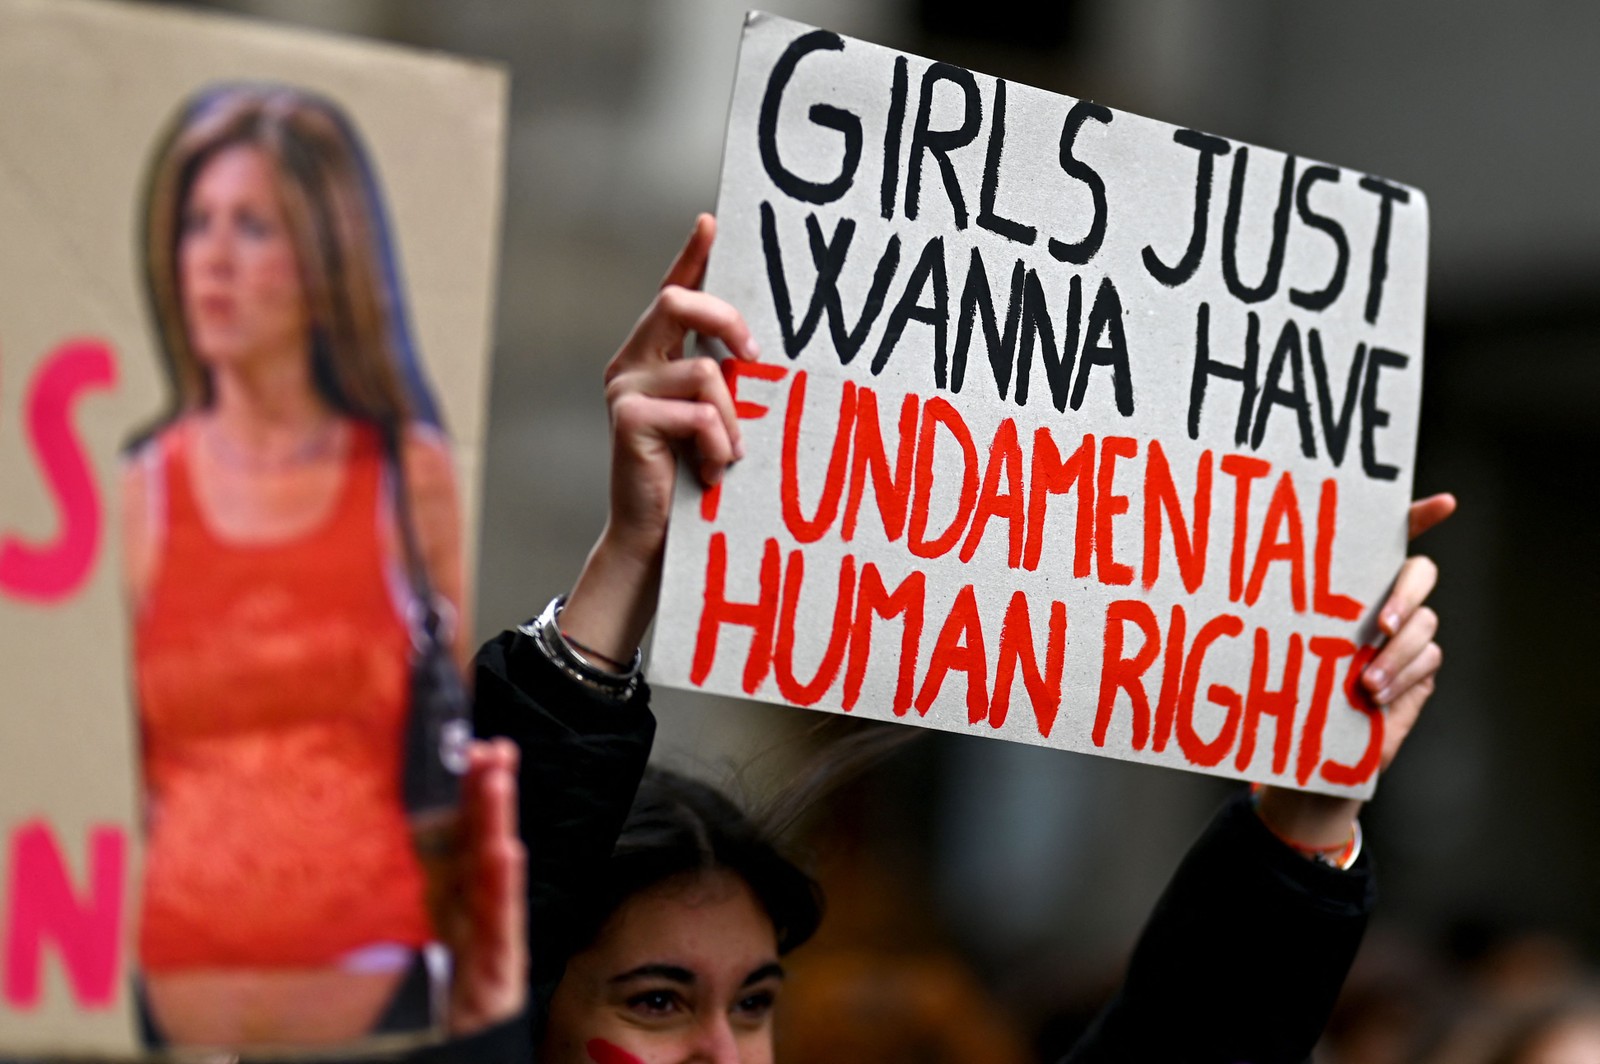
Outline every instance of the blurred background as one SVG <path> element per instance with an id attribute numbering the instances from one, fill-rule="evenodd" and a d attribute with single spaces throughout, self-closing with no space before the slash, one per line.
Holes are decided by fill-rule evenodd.
<path id="1" fill-rule="evenodd" d="M 1363 819 L 1384 883 L 1380 915 L 1324 1049 L 1326 1061 L 1483 1060 L 1502 1020 L 1585 977 L 1600 948 L 1600 686 L 1586 674 L 1600 598 L 1593 506 L 1600 398 L 1600 5 L 1559 0 L 1347 0 L 1336 5 L 1227 0 L 767 0 L 773 12 L 995 75 L 1403 181 L 1430 195 L 1433 230 L 1427 374 L 1416 492 L 1456 491 L 1462 512 L 1418 545 L 1440 562 L 1445 674 L 1420 728 Z M 522 620 L 568 586 L 603 518 L 607 439 L 599 376 L 698 211 L 712 209 L 743 4 L 722 0 L 215 0 L 190 5 L 489 58 L 512 70 L 511 136 L 477 611 L 480 635 Z M 826 967 L 841 943 L 883 943 L 905 963 L 901 998 L 877 1002 L 879 1027 L 925 1006 L 918 1060 L 1025 1060 L 1063 1048 L 1115 982 L 1133 936 L 1183 849 L 1228 790 L 1216 780 L 979 739 L 928 734 L 840 795 L 809 844 L 832 890 L 832 928 L 795 965 Z M 808 714 L 659 691 L 663 757 L 727 783 L 734 775 L 756 800 L 794 771 Z M 785 1038 L 792 1060 L 806 1059 L 803 1030 Z M 834 1008 L 796 993 L 792 1011 Z"/>

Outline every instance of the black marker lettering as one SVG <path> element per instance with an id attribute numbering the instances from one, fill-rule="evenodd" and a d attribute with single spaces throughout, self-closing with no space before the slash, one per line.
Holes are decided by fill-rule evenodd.
<path id="1" fill-rule="evenodd" d="M 1078 371 L 1071 398 L 1071 407 L 1077 411 L 1083 402 L 1091 365 L 1111 366 L 1115 402 L 1120 415 L 1131 416 L 1133 412 L 1133 398 L 1127 346 L 1123 323 L 1123 307 L 1111 278 L 1107 276 L 1102 279 L 1084 331 L 1085 346 L 1078 364 Z"/>
<path id="2" fill-rule="evenodd" d="M 885 331 L 871 365 L 871 374 L 879 375 L 909 321 L 915 320 L 932 326 L 934 331 L 934 360 L 937 385 L 941 388 L 946 386 L 942 371 L 946 361 L 946 339 L 948 315 L 948 289 L 942 237 L 934 237 L 929 240 L 908 278 L 904 292 L 887 320 Z M 920 303 L 919 298 L 931 281 L 933 301 L 931 305 Z"/>
<path id="3" fill-rule="evenodd" d="M 1025 269 L 1022 260 L 1017 260 L 1012 272 L 1010 291 L 1003 335 L 1000 329 L 984 264 L 978 249 L 973 248 L 967 276 L 959 304 L 959 321 L 950 370 L 951 391 L 959 393 L 962 387 L 967 357 L 973 333 L 974 318 L 979 318 L 999 399 L 1005 399 L 1009 387 L 1017 340 Z M 942 375 L 936 363 L 936 379 Z"/>
<path id="4" fill-rule="evenodd" d="M 1073 156 L 1073 149 L 1078 133 L 1086 120 L 1092 119 L 1103 124 L 1109 124 L 1113 119 L 1112 110 L 1088 101 L 1080 101 L 1073 106 L 1064 122 L 1060 138 L 1059 163 L 1064 172 L 1086 184 L 1091 192 L 1094 214 L 1088 234 L 1080 241 L 1070 243 L 1051 238 L 1048 243 L 1049 253 L 1059 261 L 1080 265 L 1090 262 L 1103 242 L 1107 226 L 1107 201 L 1104 181 L 1092 167 Z"/>
<path id="5" fill-rule="evenodd" d="M 762 243 L 769 281 L 786 354 L 795 360 L 812 339 L 822 314 L 826 312 L 833 343 L 841 364 L 849 364 L 858 352 L 883 306 L 884 297 L 899 261 L 899 238 L 892 235 L 875 271 L 874 277 L 855 326 L 847 326 L 837 282 L 852 241 L 856 222 L 847 218 L 837 221 L 832 238 L 825 238 L 815 214 L 809 214 L 806 221 L 810 252 L 817 276 L 804 317 L 797 325 L 794 321 L 792 302 L 783 267 L 774 211 L 770 203 L 764 201 L 760 207 Z"/>
<path id="6" fill-rule="evenodd" d="M 984 173 L 980 193 L 980 208 L 977 220 L 979 226 L 1013 241 L 1032 246 L 1037 236 L 1036 228 L 1000 216 L 995 211 L 1005 131 L 1005 115 L 1006 81 L 997 78 Z"/>
<path id="7" fill-rule="evenodd" d="M 788 196 L 811 204 L 825 204 L 841 198 L 850 187 L 861 156 L 863 135 L 860 119 L 851 112 L 826 104 L 814 104 L 807 113 L 813 123 L 843 133 L 845 143 L 840 174 L 830 182 L 811 182 L 795 174 L 783 165 L 777 149 L 777 125 L 783 94 L 800 60 L 810 53 L 821 50 L 843 51 L 844 41 L 839 35 L 816 29 L 798 38 L 788 46 L 771 71 L 758 118 L 758 146 L 764 168 L 776 186 Z"/>
<path id="8" fill-rule="evenodd" d="M 1237 245 L 1249 152 L 1248 148 L 1241 147 L 1235 156 L 1230 183 L 1229 198 L 1224 221 L 1222 256 L 1222 272 L 1228 288 L 1235 297 L 1246 303 L 1260 302 L 1271 297 L 1278 289 L 1285 253 L 1290 208 L 1293 196 L 1295 157 L 1285 157 L 1278 201 L 1273 217 L 1271 242 L 1264 277 L 1259 285 L 1252 287 L 1243 284 L 1238 276 Z"/>
<path id="9" fill-rule="evenodd" d="M 1021 335 L 1017 358 L 1017 369 L 1014 401 L 1019 406 L 1025 405 L 1028 395 L 1029 377 L 1034 341 L 1038 339 L 1053 403 L 1058 412 L 1064 412 L 1068 401 L 1071 376 L 1079 340 L 1079 326 L 1082 309 L 1082 287 L 1079 275 L 1071 275 L 1065 335 L 1058 352 L 1054 345 L 1054 333 L 1047 303 L 1037 273 L 1031 269 L 1026 272 L 1023 294 Z"/>
<path id="10" fill-rule="evenodd" d="M 1181 129 L 1174 132 L 1174 141 L 1199 151 L 1195 188 L 1194 221 L 1190 239 L 1183 257 L 1176 266 L 1166 266 L 1157 256 L 1152 246 L 1147 245 L 1141 252 L 1145 267 L 1152 277 L 1167 287 L 1175 287 L 1188 281 L 1195 273 L 1202 259 L 1207 240 L 1209 206 L 1212 187 L 1215 157 L 1227 154 L 1232 149 L 1226 140 L 1192 130 Z"/>
<path id="11" fill-rule="evenodd" d="M 1301 175 L 1296 192 L 1296 205 L 1299 216 L 1306 225 L 1326 233 L 1334 241 L 1337 259 L 1332 276 L 1322 291 L 1313 292 L 1291 289 L 1290 298 L 1295 305 L 1311 311 L 1321 311 L 1331 305 L 1341 293 L 1345 284 L 1350 255 L 1349 243 L 1343 228 L 1336 220 L 1313 211 L 1309 202 L 1309 193 L 1313 184 L 1319 181 L 1340 182 L 1340 171 L 1333 167 L 1317 165 L 1307 168 Z"/>
<path id="12" fill-rule="evenodd" d="M 1365 320 L 1370 324 L 1375 324 L 1380 309 L 1383 287 L 1388 271 L 1388 251 L 1394 202 L 1408 203 L 1410 198 L 1407 190 L 1373 177 L 1363 177 L 1359 187 L 1380 196 L 1380 213 L 1372 252 L 1369 287 L 1365 308 Z M 1377 349 L 1373 350 L 1373 358 L 1377 357 Z"/>
<path id="13" fill-rule="evenodd" d="M 1319 415 L 1329 454 L 1336 466 L 1341 465 L 1346 449 L 1356 400 L 1359 392 L 1366 355 L 1366 343 L 1358 343 L 1349 372 L 1339 414 L 1335 417 L 1332 410 L 1332 394 L 1319 333 L 1316 329 L 1309 329 L 1308 335 L 1311 366 L 1318 393 Z"/>
<path id="14" fill-rule="evenodd" d="M 1197 314 L 1196 349 L 1191 385 L 1191 395 L 1188 419 L 1188 429 L 1191 439 L 1198 439 L 1200 418 L 1209 377 L 1239 381 L 1243 385 L 1235 432 L 1235 446 L 1242 446 L 1246 443 L 1258 387 L 1257 370 L 1259 355 L 1259 320 L 1254 310 L 1248 313 L 1245 359 L 1243 366 L 1235 366 L 1213 360 L 1210 355 L 1209 335 L 1210 305 L 1201 301 Z"/>
<path id="15" fill-rule="evenodd" d="M 909 154 L 905 209 L 907 219 L 917 219 L 919 208 L 923 154 L 931 154 L 938 164 L 957 228 L 965 229 L 968 223 L 966 205 L 948 153 L 973 142 L 982 124 L 981 104 L 975 79 L 969 70 L 947 63 L 932 63 L 924 73 Z M 929 127 L 935 87 L 941 80 L 958 86 L 963 92 L 963 119 L 960 126 L 952 130 L 934 130 Z"/>
<path id="16" fill-rule="evenodd" d="M 1258 450 L 1263 439 L 1272 409 L 1276 405 L 1291 407 L 1296 413 L 1302 454 L 1308 458 L 1316 458 L 1315 439 L 1309 399 L 1305 386 L 1303 357 L 1298 326 L 1293 320 L 1287 320 L 1284 325 L 1268 365 L 1250 440 L 1251 450 Z M 1283 369 L 1287 363 L 1292 379 L 1292 387 L 1286 390 L 1281 384 Z"/>
<path id="17" fill-rule="evenodd" d="M 1370 350 L 1361 398 L 1362 420 L 1361 454 L 1363 471 L 1370 477 L 1380 480 L 1395 480 L 1398 475 L 1397 467 L 1378 462 L 1374 436 L 1376 429 L 1387 425 L 1390 420 L 1389 412 L 1378 407 L 1378 380 L 1381 370 L 1386 367 L 1404 369 L 1410 361 L 1406 355 L 1382 348 L 1374 347 Z"/>
<path id="18" fill-rule="evenodd" d="M 900 160 L 900 148 L 908 91 L 907 58 L 902 55 L 895 58 L 891 95 L 891 100 L 885 132 L 883 166 L 881 188 L 881 215 L 886 220 L 893 218 L 896 199 Z"/>

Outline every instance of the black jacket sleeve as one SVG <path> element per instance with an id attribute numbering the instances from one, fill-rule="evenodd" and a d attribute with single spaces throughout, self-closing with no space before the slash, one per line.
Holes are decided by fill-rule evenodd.
<path id="1" fill-rule="evenodd" d="M 609 857 L 633 799 L 652 745 L 655 723 L 648 707 L 649 693 L 643 682 L 629 702 L 619 705 L 599 697 L 555 668 L 527 634 L 511 629 L 482 646 L 475 661 L 475 730 L 480 737 L 509 737 L 520 746 L 519 795 L 519 830 L 528 852 L 528 919 L 532 1037 L 537 1046 L 550 998 L 575 945 L 564 937 L 575 922 L 569 917 L 595 873 Z"/>
<path id="2" fill-rule="evenodd" d="M 1121 990 L 1062 1064 L 1299 1064 L 1307 1059 L 1320 1035 L 1361 940 L 1375 896 L 1373 873 L 1364 854 L 1349 872 L 1306 860 L 1273 837 L 1255 816 L 1246 795 L 1224 807 L 1179 866 L 1140 937 Z"/>

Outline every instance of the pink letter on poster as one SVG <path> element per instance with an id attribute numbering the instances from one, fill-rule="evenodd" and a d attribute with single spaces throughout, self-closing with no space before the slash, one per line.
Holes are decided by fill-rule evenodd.
<path id="1" fill-rule="evenodd" d="M 86 389 L 110 387 L 116 380 L 116 365 L 110 346 L 95 340 L 74 340 L 62 344 L 46 358 L 32 380 L 27 403 L 28 434 L 40 466 L 56 498 L 60 513 L 60 531 L 53 542 L 35 546 L 9 534 L 0 545 L 0 589 L 17 598 L 52 604 L 71 595 L 89 577 L 100 540 L 101 512 L 94 474 L 71 422 L 73 405 Z"/>
<path id="2" fill-rule="evenodd" d="M 4 999 L 18 1009 L 38 1006 L 42 992 L 43 951 L 47 940 L 53 942 L 59 951 L 76 1001 L 86 1008 L 109 1008 L 116 992 L 128 845 L 122 828 L 98 825 L 89 832 L 89 887 L 86 900 L 77 894 L 54 833 L 43 820 L 33 820 L 16 828 L 11 841 L 11 876 L 3 912 L 8 914 L 4 968 Z"/>

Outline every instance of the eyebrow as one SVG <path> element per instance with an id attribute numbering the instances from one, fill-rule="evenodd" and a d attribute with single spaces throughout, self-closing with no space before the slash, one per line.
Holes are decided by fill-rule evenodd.
<path id="1" fill-rule="evenodd" d="M 614 985 L 644 978 L 657 978 L 692 987 L 697 981 L 694 972 L 680 966 L 668 964 L 651 963 L 639 966 L 611 977 L 609 982 Z M 747 987 L 771 978 L 784 979 L 786 974 L 780 963 L 770 962 L 757 968 L 747 975 L 740 986 Z"/>
<path id="2" fill-rule="evenodd" d="M 747 987 L 771 978 L 775 978 L 781 980 L 785 978 L 786 974 L 781 964 L 773 961 L 752 971 L 744 980 L 741 986 Z"/>
<path id="3" fill-rule="evenodd" d="M 694 973 L 687 969 L 676 965 L 651 963 L 643 965 L 615 975 L 609 980 L 613 985 L 642 978 L 659 978 L 687 985 L 693 985 L 696 981 Z"/>

